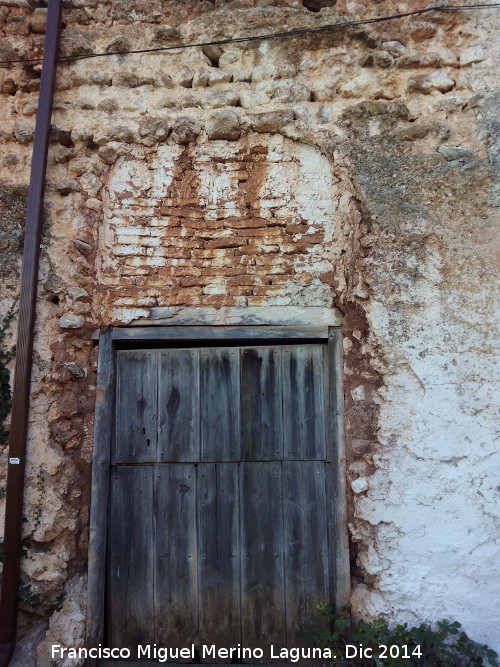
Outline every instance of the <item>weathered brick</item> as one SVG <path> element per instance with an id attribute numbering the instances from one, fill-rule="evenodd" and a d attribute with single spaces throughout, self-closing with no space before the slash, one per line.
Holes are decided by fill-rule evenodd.
<path id="1" fill-rule="evenodd" d="M 254 289 L 250 286 L 232 286 L 226 288 L 229 293 L 233 296 L 248 296 L 252 295 L 252 290 Z"/>
<path id="2" fill-rule="evenodd" d="M 156 299 L 153 297 L 139 297 L 138 295 L 134 295 L 129 297 L 121 297 L 113 301 L 116 306 L 156 306 Z"/>
<path id="3" fill-rule="evenodd" d="M 257 286 L 252 288 L 252 292 L 254 296 L 272 296 L 281 294 L 284 288 L 281 286 L 265 285 L 267 286 Z"/>
<path id="4" fill-rule="evenodd" d="M 150 267 L 152 270 L 153 268 L 165 265 L 165 259 L 162 257 L 153 258 L 144 256 L 145 257 L 130 257 L 126 259 L 127 265 L 135 267 Z"/>
<path id="5" fill-rule="evenodd" d="M 224 226 L 228 228 L 239 229 L 246 229 L 264 227 L 272 227 L 285 224 L 276 218 L 264 218 L 260 217 L 244 218 L 229 217 L 225 219 Z"/>
<path id="6" fill-rule="evenodd" d="M 301 238 L 301 242 L 307 243 L 311 245 L 316 244 L 322 244 L 324 240 L 324 234 L 322 233 L 313 233 L 311 234 L 303 234 Z"/>
<path id="7" fill-rule="evenodd" d="M 189 248 L 169 247 L 164 247 L 158 249 L 155 254 L 159 260 L 162 258 L 188 258 L 191 256 Z M 161 264 L 157 264 L 160 266 Z"/>
<path id="8" fill-rule="evenodd" d="M 242 267 L 232 266 L 230 267 L 204 268 L 203 275 L 208 276 L 237 276 L 246 274 L 246 269 Z"/>
<path id="9" fill-rule="evenodd" d="M 127 246 L 123 245 L 121 246 L 116 246 L 113 250 L 113 254 L 118 257 L 123 256 L 133 256 L 145 254 L 145 249 L 140 246 L 136 245 L 131 245 Z"/>
<path id="10" fill-rule="evenodd" d="M 146 287 L 165 288 L 169 288 L 180 285 L 179 280 L 175 279 L 171 276 L 160 275 L 160 272 L 164 269 L 159 269 L 158 275 L 150 276 L 145 276 L 137 277 L 135 282 L 138 287 L 142 288 Z"/>
<path id="11" fill-rule="evenodd" d="M 183 228 L 192 229 L 223 229 L 223 224 L 222 220 L 199 220 L 183 219 L 181 224 Z"/>
<path id="12" fill-rule="evenodd" d="M 307 231 L 307 227 L 303 224 L 294 224 L 292 225 L 287 225 L 286 228 L 286 233 L 289 234 L 303 234 Z"/>
<path id="13" fill-rule="evenodd" d="M 249 286 L 254 285 L 262 280 L 261 278 L 257 276 L 242 275 L 240 276 L 228 277 L 226 280 L 226 284 L 229 286 Z"/>
<path id="14" fill-rule="evenodd" d="M 260 245 L 248 244 L 239 249 L 240 254 L 252 255 L 256 255 L 264 253 L 278 253 L 280 250 L 280 246 L 276 245 Z"/>
<path id="15" fill-rule="evenodd" d="M 234 248 L 246 245 L 246 240 L 235 236 L 227 236 L 219 239 L 214 239 L 210 241 L 206 244 L 208 248 Z"/>
<path id="16" fill-rule="evenodd" d="M 254 237 L 275 237 L 282 236 L 283 233 L 281 229 L 277 227 L 262 227 L 260 228 L 256 228 L 240 230 L 237 232 L 239 236 Z"/>
<path id="17" fill-rule="evenodd" d="M 147 236 L 151 234 L 151 232 L 149 229 L 142 227 L 119 227 L 117 230 L 118 233 L 123 236 Z"/>
<path id="18" fill-rule="evenodd" d="M 202 286 L 206 284 L 206 282 L 204 278 L 200 276 L 196 276 L 198 277 L 191 277 L 181 278 L 179 282 L 180 286 L 183 287 Z"/>
<path id="19" fill-rule="evenodd" d="M 185 208 L 179 208 L 167 206 L 163 206 L 158 209 L 158 212 L 160 215 L 173 216 L 181 218 L 202 219 L 204 218 L 204 213 L 202 210 Z"/>

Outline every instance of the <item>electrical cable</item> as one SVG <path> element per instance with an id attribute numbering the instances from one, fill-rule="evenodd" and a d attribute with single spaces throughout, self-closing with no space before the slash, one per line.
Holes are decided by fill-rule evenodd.
<path id="1" fill-rule="evenodd" d="M 431 12 L 457 12 L 481 9 L 500 8 L 500 3 L 446 6 L 433 6 L 404 13 L 356 21 L 351 21 L 283 32 L 218 40 L 207 42 L 200 42 L 147 49 L 81 54 L 58 57 L 58 62 L 67 62 L 100 57 L 118 56 L 134 54 L 144 54 L 192 48 L 200 48 L 210 46 L 218 46 L 255 41 L 296 37 L 322 32 L 392 21 L 424 14 Z M 41 62 L 42 58 L 7 60 L 0 61 L 0 67 L 7 68 L 15 65 L 20 66 L 32 63 L 36 64 Z"/>

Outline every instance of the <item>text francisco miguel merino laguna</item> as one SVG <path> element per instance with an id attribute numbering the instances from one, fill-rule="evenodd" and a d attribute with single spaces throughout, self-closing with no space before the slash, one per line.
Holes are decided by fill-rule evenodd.
<path id="1" fill-rule="evenodd" d="M 239 644 L 232 648 L 218 647 L 214 645 L 202 645 L 197 647 L 193 644 L 187 647 L 179 648 L 160 647 L 155 644 L 136 645 L 136 654 L 132 655 L 133 651 L 128 648 L 121 648 L 103 647 L 100 643 L 97 647 L 89 648 L 82 648 L 66 647 L 59 644 L 51 644 L 51 655 L 52 659 L 68 658 L 73 659 L 85 659 L 89 658 L 98 659 L 140 659 L 155 660 L 161 663 L 182 659 L 194 661 L 195 657 L 202 659 L 223 660 L 231 659 L 246 660 L 278 659 L 288 662 L 295 663 L 305 659 L 312 659 L 331 660 L 336 658 L 329 648 L 283 648 L 270 645 L 266 650 L 257 647 L 253 648 L 243 647 Z M 198 656 L 195 655 L 198 648 Z"/>

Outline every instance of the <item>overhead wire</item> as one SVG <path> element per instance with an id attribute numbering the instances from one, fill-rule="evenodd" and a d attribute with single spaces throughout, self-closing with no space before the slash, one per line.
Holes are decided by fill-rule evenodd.
<path id="1" fill-rule="evenodd" d="M 450 13 L 482 9 L 500 8 L 500 3 L 483 3 L 467 5 L 453 5 L 449 6 L 439 5 L 412 11 L 380 17 L 355 21 L 349 21 L 281 32 L 231 38 L 226 39 L 175 45 L 145 49 L 116 51 L 68 55 L 59 56 L 58 62 L 69 62 L 86 59 L 104 57 L 154 53 L 193 48 L 201 48 L 211 46 L 220 46 L 248 42 L 297 37 L 316 33 L 381 23 L 421 15 L 432 12 L 446 12 Z M 0 67 L 7 68 L 13 66 L 21 66 L 29 64 L 37 64 L 42 62 L 42 58 L 0 60 Z"/>

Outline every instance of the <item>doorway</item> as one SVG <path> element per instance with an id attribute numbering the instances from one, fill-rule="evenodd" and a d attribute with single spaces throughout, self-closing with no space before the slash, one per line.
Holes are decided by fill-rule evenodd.
<path id="1" fill-rule="evenodd" d="M 205 645 L 274 648 L 300 646 L 300 630 L 313 616 L 316 603 L 336 601 L 346 584 L 339 580 L 342 545 L 340 524 L 336 414 L 331 397 L 336 395 L 332 335 L 311 338 L 309 329 L 297 337 L 273 337 L 272 326 L 253 339 L 244 337 L 202 340 L 134 341 L 132 346 L 117 334 L 109 342 L 113 370 L 108 400 L 114 407 L 109 432 L 108 504 L 105 576 L 105 602 L 102 608 L 101 635 L 106 645 L 130 648 L 133 656 L 138 645 L 199 648 Z"/>

